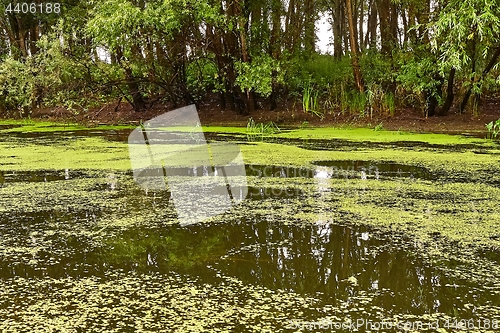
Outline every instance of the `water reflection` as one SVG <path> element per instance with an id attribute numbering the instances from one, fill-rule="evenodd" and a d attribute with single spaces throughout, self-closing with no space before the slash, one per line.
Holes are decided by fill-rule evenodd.
<path id="1" fill-rule="evenodd" d="M 318 165 L 312 168 L 300 167 L 265 165 L 245 165 L 245 176 L 268 178 L 301 178 L 330 179 L 334 178 L 343 179 L 385 179 L 399 177 L 434 179 L 426 168 L 409 165 L 393 163 L 378 163 L 367 161 L 322 161 L 314 163 Z M 80 178 L 85 176 L 84 171 L 64 169 L 59 170 L 15 171 L 0 171 L 0 183 L 15 182 L 42 182 Z M 168 174 L 172 176 L 203 177 L 221 176 L 222 167 L 218 166 L 214 167 L 205 165 L 186 167 L 168 167 Z M 147 168 L 142 171 L 152 178 L 165 175 L 163 168 Z M 223 166 L 227 174 L 236 174 L 235 171 L 239 171 L 239 166 Z M 107 175 L 113 179 L 113 172 Z"/>
<path id="2" fill-rule="evenodd" d="M 418 166 L 387 162 L 360 161 L 356 160 L 338 160 L 334 161 L 319 161 L 315 162 L 316 168 L 302 168 L 287 166 L 255 165 L 246 165 L 246 176 L 289 178 L 294 178 L 298 177 L 305 178 L 328 179 L 374 179 L 378 180 L 383 179 L 404 178 L 435 179 L 428 169 Z"/>
<path id="3" fill-rule="evenodd" d="M 273 289 L 283 289 L 306 294 L 320 294 L 329 301 L 344 300 L 362 291 L 369 291 L 377 293 L 376 304 L 385 308 L 391 308 L 410 312 L 423 313 L 439 311 L 447 312 L 461 308 L 464 301 L 477 305 L 478 299 L 496 300 L 494 294 L 476 292 L 474 297 L 469 293 L 470 287 L 463 285 L 464 281 L 451 281 L 439 271 L 434 269 L 412 253 L 399 249 L 388 241 L 372 235 L 372 231 L 365 227 L 349 227 L 321 222 L 301 227 L 261 221 L 255 224 L 238 224 L 243 229 L 230 236 L 243 244 L 230 250 L 215 266 L 223 272 L 237 277 L 248 283 L 264 285 Z M 449 285 L 461 286 L 456 289 Z"/>
<path id="4" fill-rule="evenodd" d="M 83 229 L 85 225 L 94 225 L 102 214 L 100 210 L 88 207 L 82 210 L 60 210 L 54 209 L 35 212 L 23 212 L 21 216 L 13 212 L 9 214 L 3 214 L 0 218 L 0 225 L 2 257 L 0 264 L 0 278 L 7 278 L 19 276 L 29 278 L 47 276 L 55 277 L 68 275 L 66 268 L 73 270 L 78 266 L 87 265 L 85 258 L 86 252 L 90 251 L 92 242 L 89 234 L 85 236 L 81 234 L 76 235 L 73 229 L 77 226 Z"/>
<path id="5" fill-rule="evenodd" d="M 434 177 L 427 168 L 413 165 L 389 162 L 380 162 L 357 160 L 337 160 L 333 161 L 317 161 L 314 164 L 329 170 L 333 178 L 352 178 L 371 179 L 404 178 L 408 178 L 427 179 L 431 180 L 436 178 Z"/>
<path id="6" fill-rule="evenodd" d="M 0 171 L 0 184 L 8 183 L 21 182 L 45 182 L 63 180 L 68 180 L 72 178 L 79 178 L 84 177 L 82 173 L 78 171 L 71 171 L 67 169 L 63 170 L 51 170 L 29 171 Z"/>
<path id="7" fill-rule="evenodd" d="M 322 298 L 326 302 L 345 301 L 364 292 L 375 295 L 373 305 L 404 312 L 416 313 L 443 312 L 455 315 L 455 311 L 464 311 L 464 304 L 487 304 L 500 305 L 496 295 L 486 289 L 465 280 L 451 279 L 416 255 L 417 251 L 402 249 L 389 239 L 382 239 L 369 228 L 337 225 L 342 221 L 323 221 L 302 225 L 274 222 L 268 217 L 251 217 L 214 224 L 200 224 L 183 227 L 174 225 L 160 228 L 145 227 L 129 229 L 105 241 L 103 246 L 96 247 L 92 232 L 74 234 L 74 228 L 96 224 L 102 213 L 83 208 L 78 211 L 60 211 L 50 210 L 34 213 L 23 212 L 0 216 L 0 231 L 3 238 L 2 247 L 10 249 L 29 249 L 19 256 L 4 256 L 0 264 L 0 278 L 5 279 L 19 276 L 29 278 L 49 277 L 53 278 L 98 276 L 105 277 L 116 271 L 158 272 L 164 275 L 174 271 L 199 277 L 205 282 L 216 284 L 216 272 L 237 278 L 245 283 L 286 290 Z M 399 170 L 403 177 L 428 177 L 427 171 L 422 169 L 404 169 L 402 165 L 393 165 L 384 169 L 381 165 L 352 161 L 345 165 L 318 165 L 310 169 L 273 166 L 247 166 L 248 176 L 285 178 L 302 177 L 313 178 L 320 193 L 328 190 L 330 179 L 342 175 L 334 170 L 349 170 L 346 174 L 363 180 L 389 177 Z M 126 195 L 130 214 L 148 204 L 147 209 L 165 212 L 171 195 L 167 191 L 146 193 L 147 200 L 139 187 L 125 189 L 120 183 L 121 175 L 117 172 L 109 172 L 91 190 L 114 191 L 113 195 Z M 18 172 L 0 172 L 2 182 L 50 181 L 75 179 L 85 174 L 66 169 L 58 171 Z M 301 198 L 305 194 L 292 187 L 279 188 L 249 187 L 247 198 L 254 200 L 274 199 L 278 204 L 286 204 L 286 198 Z M 209 176 L 206 167 L 178 169 L 179 176 Z"/>
<path id="8" fill-rule="evenodd" d="M 463 308 L 463 304 L 487 301 L 498 303 L 495 297 L 484 291 L 476 289 L 474 295 L 466 291 L 472 288 L 463 281 L 453 281 L 412 253 L 397 247 L 368 228 L 336 225 L 329 221 L 319 221 L 315 224 L 297 225 L 271 222 L 258 218 L 251 220 L 236 220 L 218 224 L 203 224 L 150 229 L 139 228 L 128 230 L 107 241 L 105 247 L 93 248 L 84 237 L 50 238 L 53 247 L 66 249 L 66 253 L 55 253 L 48 250 L 38 252 L 35 262 L 3 261 L 0 265 L 0 274 L 2 278 L 17 276 L 30 277 L 105 276 L 112 270 L 168 273 L 172 271 L 198 276 L 206 282 L 216 283 L 215 272 L 235 277 L 246 283 L 318 296 L 329 303 L 348 299 L 363 292 L 375 294 L 375 304 L 384 308 L 413 313 L 448 312 Z"/>

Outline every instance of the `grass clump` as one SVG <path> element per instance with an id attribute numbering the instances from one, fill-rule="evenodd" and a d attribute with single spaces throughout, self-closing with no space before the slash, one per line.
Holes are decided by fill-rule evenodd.
<path id="1" fill-rule="evenodd" d="M 376 126 L 374 127 L 374 131 L 383 131 L 384 129 L 383 123 L 382 122 L 380 123 Z"/>
<path id="2" fill-rule="evenodd" d="M 246 130 L 247 138 L 251 141 L 255 140 L 258 136 L 262 139 L 265 135 L 269 135 L 279 133 L 281 133 L 281 129 L 273 122 L 271 121 L 267 123 L 256 123 L 251 116 L 247 124 Z"/>
<path id="3" fill-rule="evenodd" d="M 495 120 L 497 121 L 492 121 L 489 123 L 485 125 L 488 132 L 487 133 L 487 139 L 494 140 L 498 139 L 498 137 L 500 134 L 500 119 Z"/>
<path id="4" fill-rule="evenodd" d="M 306 113 L 310 113 L 317 116 L 322 119 L 324 116 L 318 109 L 318 99 L 319 91 L 313 88 L 313 87 L 310 83 L 304 88 L 303 95 L 302 104 L 304 112 Z"/>

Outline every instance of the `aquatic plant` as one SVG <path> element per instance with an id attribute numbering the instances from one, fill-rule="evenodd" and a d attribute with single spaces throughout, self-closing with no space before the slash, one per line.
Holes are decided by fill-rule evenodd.
<path id="1" fill-rule="evenodd" d="M 253 141 L 258 135 L 261 139 L 266 133 L 268 135 L 277 133 L 281 133 L 281 129 L 273 122 L 271 121 L 265 124 L 263 123 L 257 123 L 252 119 L 254 118 L 250 117 L 247 123 L 246 131 L 247 137 L 250 141 Z"/>
<path id="2" fill-rule="evenodd" d="M 429 169 L 438 179 L 401 177 L 379 167 L 384 181 L 375 181 L 367 169 L 367 180 L 340 177 L 324 179 L 330 191 L 319 191 L 318 179 L 301 172 L 290 177 L 282 177 L 280 172 L 248 177 L 249 186 L 271 194 L 260 199 L 245 200 L 238 208 L 213 219 L 214 224 L 179 229 L 168 191 L 143 193 L 130 174 L 127 145 L 102 138 L 76 138 L 70 141 L 65 137 L 26 139 L 15 135 L 0 143 L 4 183 L 0 190 L 2 220 L 0 253 L 7 277 L 19 266 L 23 275 L 4 278 L 1 283 L 0 298 L 4 305 L 0 312 L 0 331 L 119 331 L 128 328 L 138 331 L 219 331 L 249 330 L 285 332 L 288 318 L 347 320 L 355 321 L 362 316 L 395 322 L 404 320 L 449 321 L 452 316 L 465 318 L 472 306 L 480 318 L 498 314 L 498 306 L 481 301 L 483 296 L 498 297 L 500 267 L 492 260 L 481 259 L 480 254 L 499 247 L 498 175 L 492 173 L 498 162 L 494 144 L 485 140 L 441 135 L 411 134 L 411 139 L 434 143 L 432 147 L 421 143 L 418 150 L 384 148 L 367 142 L 396 142 L 402 139 L 401 132 L 374 132 L 371 128 L 355 129 L 305 128 L 279 134 L 280 138 L 302 139 L 318 147 L 320 138 L 355 140 L 355 149 L 331 150 L 307 149 L 291 140 L 286 144 L 260 142 L 241 146 L 245 161 L 251 165 L 298 167 L 305 171 L 316 161 L 369 161 L 370 165 L 385 164 L 389 161 L 415 168 Z M 349 233 L 315 233 L 318 243 L 300 242 L 313 230 L 333 230 L 332 225 L 341 224 L 370 224 L 370 237 L 390 235 L 401 249 L 411 254 L 409 265 L 423 268 L 422 273 L 465 298 L 451 303 L 452 311 L 429 312 L 426 305 L 435 294 L 426 293 L 426 285 L 436 291 L 437 285 L 412 283 L 411 295 L 425 314 L 410 314 L 380 305 L 379 301 L 394 290 L 368 284 L 359 270 L 345 271 L 341 287 L 351 293 L 349 297 L 328 298 L 319 293 L 310 296 L 302 291 L 315 286 L 310 279 L 299 280 L 292 290 L 269 283 L 250 283 L 241 272 L 242 267 L 262 267 L 267 278 L 280 271 L 275 260 L 261 260 L 256 254 L 278 253 L 288 247 L 293 255 L 308 252 L 325 242 L 336 244 Z M 428 270 L 434 260 L 445 264 L 448 257 L 457 268 L 445 267 L 446 277 Z M 351 236 L 376 256 L 389 247 L 372 247 L 359 233 L 352 231 Z M 467 287 L 451 288 L 446 283 L 456 281 L 471 281 L 471 295 L 459 293 Z M 312 272 L 317 262 L 300 255 L 301 271 Z M 262 134 L 272 125 L 256 124 L 252 119 L 247 130 Z M 252 221 L 260 233 L 234 232 Z M 212 128 L 208 130 L 245 134 L 245 128 Z M 473 146 L 492 149 L 490 154 L 476 154 L 469 149 Z M 277 193 L 290 193 L 288 189 L 297 189 L 298 196 L 279 197 Z M 401 259 L 389 268 L 407 270 Z M 30 277 L 23 274 L 40 274 L 39 267 L 47 278 Z M 200 267 L 204 269 L 198 277 L 191 273 Z M 278 236 L 293 234 L 293 242 Z M 453 150 L 443 154 L 451 143 L 456 145 Z M 406 288 L 401 300 L 408 300 Z M 65 167 L 69 168 L 67 180 Z"/>
<path id="3" fill-rule="evenodd" d="M 497 139 L 500 134 L 500 119 L 495 120 L 497 121 L 492 121 L 489 123 L 485 125 L 488 132 L 487 133 L 487 139 L 489 139 L 493 140 Z"/>
<path id="4" fill-rule="evenodd" d="M 384 127 L 382 122 L 380 123 L 376 126 L 374 127 L 374 131 L 380 131 L 384 130 Z"/>
<path id="5" fill-rule="evenodd" d="M 395 109 L 395 103 L 394 94 L 390 92 L 385 92 L 381 85 L 375 84 L 370 84 L 367 88 L 365 95 L 366 103 L 370 112 L 370 118 L 373 118 L 373 110 L 378 110 L 387 114 L 394 115 Z M 358 96 L 355 100 L 358 104 L 359 107 L 363 107 L 361 96 Z M 360 109 L 359 112 L 363 113 L 363 109 Z"/>

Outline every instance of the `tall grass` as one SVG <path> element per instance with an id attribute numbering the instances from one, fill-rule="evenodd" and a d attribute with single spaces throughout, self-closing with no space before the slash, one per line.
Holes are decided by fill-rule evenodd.
<path id="1" fill-rule="evenodd" d="M 485 125 L 487 129 L 487 139 L 495 140 L 498 139 L 498 138 L 500 134 L 500 119 L 493 121 Z"/>
<path id="2" fill-rule="evenodd" d="M 388 113 L 392 116 L 394 115 L 395 111 L 395 101 L 394 94 L 390 93 L 387 93 L 383 95 L 382 104 L 382 110 Z"/>
<path id="3" fill-rule="evenodd" d="M 318 99 L 319 91 L 315 89 L 314 88 L 309 82 L 304 89 L 303 92 L 302 106 L 305 113 L 310 113 L 315 115 L 321 118 L 323 118 L 323 114 L 319 111 L 318 106 Z"/>
<path id="4" fill-rule="evenodd" d="M 358 113 L 364 118 L 368 99 L 367 93 L 361 93 L 357 91 L 353 90 L 354 91 L 350 91 L 344 92 L 341 96 L 341 109 L 343 113 L 347 111 L 347 112 L 351 114 Z"/>
<path id="5" fill-rule="evenodd" d="M 254 141 L 258 138 L 263 139 L 263 136 L 282 132 L 281 130 L 275 123 L 271 121 L 265 124 L 263 123 L 256 123 L 251 116 L 248 120 L 246 129 L 247 139 L 250 141 Z"/>
<path id="6" fill-rule="evenodd" d="M 296 63 L 297 81 L 290 77 L 290 85 L 297 94 L 302 97 L 302 104 L 304 112 L 313 114 L 323 117 L 326 112 L 338 112 L 361 115 L 361 117 L 368 116 L 373 117 L 374 112 L 390 115 L 395 114 L 396 104 L 395 93 L 387 90 L 395 81 L 392 58 L 373 53 L 368 53 L 361 58 L 361 67 L 366 84 L 366 91 L 362 93 L 357 91 L 353 75 L 351 61 L 349 57 L 336 58 L 330 55 L 320 55 L 314 56 L 304 62 Z"/>

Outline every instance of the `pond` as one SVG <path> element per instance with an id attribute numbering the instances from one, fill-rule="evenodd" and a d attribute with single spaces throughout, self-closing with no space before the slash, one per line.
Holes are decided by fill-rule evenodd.
<path id="1" fill-rule="evenodd" d="M 252 149 L 265 154 L 266 143 L 231 141 L 242 144 L 248 188 L 240 203 L 207 221 L 185 225 L 178 224 L 170 190 L 146 190 L 136 184 L 130 169 L 112 164 L 74 165 L 48 168 L 41 156 L 28 167 L 19 161 L 25 159 L 20 150 L 52 149 L 62 152 L 71 140 L 99 140 L 102 149 L 116 153 L 115 160 L 127 158 L 121 132 L 81 131 L 77 133 L 53 133 L 3 136 L 0 150 L 5 158 L 0 173 L 0 257 L 0 328 L 7 331 L 131 332 L 246 331 L 288 332 L 303 331 L 368 331 L 383 321 L 382 331 L 436 331 L 436 324 L 445 331 L 455 331 L 461 320 L 472 320 L 468 331 L 482 332 L 493 328 L 500 316 L 500 264 L 497 243 L 500 237 L 497 205 L 491 201 L 499 196 L 496 176 L 492 175 L 498 165 L 487 159 L 470 170 L 463 166 L 453 173 L 429 160 L 414 161 L 385 157 L 400 155 L 407 145 L 365 147 L 364 143 L 349 142 L 341 151 L 362 150 L 358 154 L 334 156 L 323 152 L 321 139 L 309 150 L 301 140 L 269 143 L 276 153 L 284 146 L 297 147 L 304 154 L 315 152 L 310 164 L 262 163 L 262 159 L 252 157 Z M 172 169 L 170 175 L 187 178 L 203 174 L 206 166 Z M 449 150 L 449 159 L 462 160 L 461 152 Z M 399 323 L 415 324 L 402 329 Z M 77 154 L 93 154 L 82 149 Z"/>

